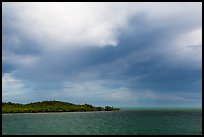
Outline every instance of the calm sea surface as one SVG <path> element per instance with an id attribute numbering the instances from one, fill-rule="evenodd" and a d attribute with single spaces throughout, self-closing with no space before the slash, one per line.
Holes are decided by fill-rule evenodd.
<path id="1" fill-rule="evenodd" d="M 21 135 L 26 134 L 41 134 L 45 135 L 58 134 L 64 135 L 73 134 L 92 134 L 103 135 L 114 134 L 118 135 L 139 134 L 145 135 L 150 134 L 168 134 L 172 135 L 177 134 L 202 134 L 202 111 L 189 110 L 181 111 L 150 111 L 120 110 L 122 111 L 102 112 L 74 112 L 52 113 L 44 113 L 22 114 L 2 114 L 2 129 L 3 135 L 10 134 L 10 135 L 15 134 Z"/>

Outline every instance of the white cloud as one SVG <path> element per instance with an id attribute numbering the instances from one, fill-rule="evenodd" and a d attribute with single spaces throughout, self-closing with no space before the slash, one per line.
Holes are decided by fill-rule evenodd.
<path id="1" fill-rule="evenodd" d="M 178 45 L 185 46 L 192 45 L 196 46 L 198 45 L 202 45 L 202 28 L 199 28 L 195 29 L 187 33 L 185 33 L 178 37 Z"/>
<path id="2" fill-rule="evenodd" d="M 37 87 L 39 86 L 32 83 L 32 82 L 21 80 L 16 77 L 14 73 L 4 73 L 2 77 L 2 98 L 3 102 L 8 102 L 8 101 L 21 103 L 26 102 L 48 100 L 61 100 L 68 101 L 70 102 L 79 104 L 90 103 L 94 105 L 100 104 L 105 106 L 106 105 L 122 104 L 125 105 L 132 104 L 136 105 L 138 100 L 137 96 L 126 87 L 122 87 L 122 86 L 113 88 L 103 85 L 107 83 L 105 82 L 107 81 L 98 80 L 82 82 L 83 81 L 71 82 L 63 82 L 62 86 L 57 89 L 42 89 Z"/>
<path id="3" fill-rule="evenodd" d="M 19 79 L 18 76 L 16 76 L 17 71 L 10 73 L 4 73 L 2 77 L 2 101 L 5 102 L 9 102 L 24 103 L 28 103 L 32 102 L 48 100 L 52 100 L 57 99 L 51 95 L 53 91 L 54 92 L 57 92 L 54 90 L 48 90 L 38 89 L 36 84 L 31 82 L 32 81 L 27 81 L 23 79 Z M 47 95 L 50 94 L 49 96 Z"/>
<path id="4" fill-rule="evenodd" d="M 177 45 L 178 45 L 177 47 L 178 51 L 183 52 L 181 53 L 185 59 L 186 55 L 187 56 L 189 57 L 189 55 L 191 59 L 198 60 L 200 62 L 202 62 L 202 28 L 197 28 L 199 29 L 195 29 L 188 33 L 186 33 L 182 35 L 179 37 L 178 38 Z"/>
<path id="5" fill-rule="evenodd" d="M 67 48 L 93 46 L 102 47 L 107 45 L 116 46 L 120 41 L 117 37 L 130 29 L 129 24 L 130 19 L 134 17 L 137 21 L 137 15 L 142 14 L 145 19 L 146 23 L 151 25 L 154 29 L 159 28 L 164 28 L 170 25 L 178 24 L 178 28 L 184 29 L 183 34 L 175 34 L 179 38 L 171 39 L 168 44 L 165 38 L 165 43 L 157 43 L 166 45 L 162 47 L 153 47 L 156 48 L 161 48 L 156 54 L 164 54 L 164 55 L 168 62 L 184 64 L 180 62 L 188 62 L 198 64 L 200 68 L 200 62 L 202 58 L 202 53 L 201 48 L 188 48 L 187 46 L 202 43 L 201 35 L 202 31 L 201 24 L 202 26 L 202 3 L 192 3 L 188 2 L 184 3 L 145 3 L 141 2 L 131 3 L 126 3 L 122 2 L 116 3 L 80 3 L 71 2 L 59 3 L 55 2 L 45 3 L 28 3 L 24 2 L 20 3 L 9 3 L 3 2 L 3 26 L 9 25 L 9 29 L 13 30 L 13 34 L 4 39 L 4 44 L 9 46 L 14 49 L 20 47 L 24 38 L 37 42 L 38 48 L 44 49 L 44 51 L 54 51 L 58 50 L 67 51 L 67 54 L 72 54 L 68 50 L 63 50 Z M 4 52 L 3 61 L 11 64 L 15 64 L 31 66 L 40 59 L 39 57 L 33 56 L 23 56 L 12 53 L 6 54 Z M 143 29 L 139 28 L 138 32 L 133 32 L 139 34 Z M 176 60 L 167 60 L 172 56 Z"/>
<path id="6" fill-rule="evenodd" d="M 172 23 L 176 22 L 181 21 L 183 22 L 187 20 L 190 21 L 189 19 L 199 20 L 201 21 L 200 15 L 202 15 L 202 3 L 188 2 L 164 2 L 156 3 L 152 2 L 154 3 L 143 3 L 141 8 L 144 10 L 146 10 L 148 17 L 147 19 L 150 21 L 156 22 L 160 21 L 164 22 L 165 20 L 165 24 Z M 162 26 L 159 27 L 163 27 L 163 24 Z M 190 25 L 189 22 L 188 25 Z M 161 25 L 160 23 L 159 25 Z"/>
<path id="7" fill-rule="evenodd" d="M 19 102 L 27 100 L 31 97 L 29 95 L 28 93 L 32 90 L 26 86 L 23 81 L 19 80 L 14 76 L 13 75 L 13 74 L 8 73 L 4 73 L 2 77 L 2 100 L 5 102 L 10 101 L 15 102 Z"/>
<path id="8" fill-rule="evenodd" d="M 11 21 L 14 28 L 21 32 L 25 35 L 38 41 L 45 44 L 49 43 L 50 49 L 54 45 L 60 46 L 71 46 L 75 45 L 80 46 L 104 46 L 109 45 L 116 46 L 118 41 L 117 42 L 117 37 L 119 32 L 118 29 L 125 27 L 127 23 L 128 17 L 128 13 L 125 8 L 119 9 L 124 6 L 120 4 L 96 3 L 54 3 L 4 3 L 4 10 L 3 14 L 8 14 L 13 17 Z"/>
<path id="9" fill-rule="evenodd" d="M 136 105 L 137 103 L 137 96 L 134 95 L 136 94 L 132 92 L 126 87 L 121 87 L 123 86 L 117 87 L 108 87 L 104 85 L 105 83 L 106 85 L 107 81 L 101 81 L 94 80 L 96 81 L 77 82 L 76 83 L 72 82 L 64 82 L 63 84 L 64 88 L 62 92 L 56 94 L 58 95 L 55 96 L 66 96 L 71 98 L 80 99 L 81 102 L 86 102 L 93 101 L 94 99 L 95 103 L 99 102 L 97 101 L 105 103 L 109 101 L 117 103 L 132 104 Z"/>
<path id="10" fill-rule="evenodd" d="M 47 49 L 59 49 L 62 47 L 85 46 L 97 46 L 101 47 L 109 45 L 114 46 L 119 42 L 118 37 L 122 32 L 123 30 L 127 29 L 129 19 L 134 16 L 141 13 L 145 13 L 147 21 L 151 24 L 159 25 L 159 26 L 174 22 L 182 17 L 188 17 L 182 19 L 189 22 L 189 18 L 197 20 L 200 14 L 201 8 L 197 8 L 203 4 L 201 3 L 133 3 L 78 3 L 71 2 L 59 3 L 54 2 L 46 3 L 30 3 L 3 3 L 3 13 L 4 17 L 8 17 L 7 21 L 13 29 L 18 31 L 25 36 L 38 42 L 45 48 L 47 45 Z M 195 15 L 198 13 L 197 17 Z"/>
<path id="11" fill-rule="evenodd" d="M 190 30 L 187 32 L 182 33 L 176 37 L 168 43 L 166 44 L 169 45 L 165 48 L 162 48 L 165 57 L 167 62 L 170 64 L 173 64 L 172 67 L 176 67 L 182 65 L 182 66 L 186 66 L 186 68 L 193 68 L 195 69 L 200 68 L 198 69 L 202 68 L 202 28 L 197 28 Z"/>

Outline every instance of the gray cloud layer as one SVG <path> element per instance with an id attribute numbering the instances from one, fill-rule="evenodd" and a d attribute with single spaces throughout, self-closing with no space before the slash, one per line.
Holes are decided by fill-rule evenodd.
<path id="1" fill-rule="evenodd" d="M 98 105 L 105 105 L 110 104 L 118 106 L 161 105 L 161 104 L 172 105 L 200 105 L 201 99 L 202 42 L 201 38 L 202 34 L 202 7 L 201 3 L 137 3 L 131 4 L 125 3 L 111 4 L 103 3 L 94 3 L 90 4 L 80 3 L 67 4 L 43 3 L 21 3 L 3 3 L 3 74 L 2 78 L 3 82 L 3 100 L 8 101 L 20 101 L 27 102 L 36 100 L 55 99 L 84 103 L 89 102 Z M 14 85 L 9 81 L 16 81 Z"/>

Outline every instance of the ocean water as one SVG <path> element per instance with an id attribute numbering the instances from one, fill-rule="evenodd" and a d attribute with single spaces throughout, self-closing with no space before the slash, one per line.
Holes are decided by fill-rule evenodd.
<path id="1" fill-rule="evenodd" d="M 29 135 L 33 134 L 38 135 L 87 135 L 138 135 L 181 135 L 198 134 L 202 134 L 202 111 L 188 110 L 161 111 L 143 110 L 139 111 L 131 110 L 120 110 L 122 111 L 100 112 L 73 112 L 51 113 L 36 113 L 2 114 L 2 135 Z"/>

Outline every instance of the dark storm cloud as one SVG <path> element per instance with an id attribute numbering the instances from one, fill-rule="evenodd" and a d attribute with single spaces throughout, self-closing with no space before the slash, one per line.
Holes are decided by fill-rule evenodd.
<path id="1" fill-rule="evenodd" d="M 49 50 L 49 45 L 42 49 L 44 42 L 35 41 L 24 35 L 21 35 L 21 31 L 8 29 L 8 17 L 4 15 L 3 28 L 3 67 L 2 75 L 9 74 L 15 78 L 22 80 L 23 84 L 17 83 L 18 87 L 22 88 L 26 85 L 32 89 L 32 92 L 25 93 L 39 99 L 44 98 L 48 93 L 50 98 L 57 98 L 66 100 L 69 95 L 71 100 L 80 100 L 80 95 L 72 93 L 73 92 L 84 94 L 84 101 L 88 101 L 97 103 L 102 102 L 102 104 L 106 102 L 121 105 L 123 104 L 114 100 L 122 100 L 122 95 L 135 101 L 128 102 L 126 105 L 133 105 L 138 103 L 142 105 L 146 105 L 151 104 L 158 105 L 163 103 L 175 105 L 184 102 L 190 98 L 201 100 L 200 96 L 201 90 L 201 67 L 193 67 L 196 66 L 201 66 L 201 62 L 197 59 L 195 51 L 190 50 L 192 56 L 188 55 L 185 48 L 192 49 L 196 49 L 186 45 L 177 51 L 178 44 L 175 47 L 175 42 L 179 36 L 201 27 L 201 21 L 199 17 L 194 20 L 190 20 L 192 15 L 188 17 L 179 16 L 171 17 L 166 21 L 155 21 L 149 22 L 147 13 L 137 13 L 129 19 L 127 28 L 120 33 L 117 38 L 118 40 L 117 46 L 110 45 L 102 46 L 83 46 L 79 47 L 75 46 L 71 47 L 69 43 L 62 48 L 59 44 L 55 50 Z M 100 95 L 104 92 L 106 94 L 110 94 L 111 98 Z M 190 100 L 187 104 L 199 105 L 199 101 L 194 104 Z M 91 90 L 86 92 L 80 93 L 82 89 Z M 101 100 L 97 100 L 96 97 L 105 97 Z M 185 58 L 184 61 L 180 59 L 184 54 Z M 6 79 L 13 79 L 7 75 Z M 92 92 L 91 85 L 94 89 Z M 50 43 L 50 47 L 54 46 Z M 137 96 L 141 97 L 139 100 Z M 177 52 L 179 53 L 177 57 Z M 187 61 L 193 59 L 192 61 Z"/>

